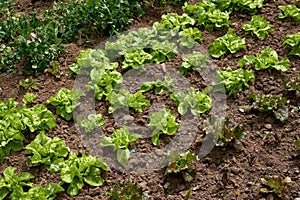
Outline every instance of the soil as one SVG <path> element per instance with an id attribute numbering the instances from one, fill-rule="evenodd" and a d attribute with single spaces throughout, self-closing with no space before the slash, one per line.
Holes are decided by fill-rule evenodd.
<path id="1" fill-rule="evenodd" d="M 212 59 L 218 68 L 223 70 L 229 66 L 238 68 L 238 60 L 246 54 L 258 54 L 264 47 L 269 46 L 278 52 L 280 59 L 287 56 L 291 63 L 291 67 L 286 73 L 273 70 L 255 71 L 255 82 L 251 83 L 250 87 L 227 98 L 226 113 L 234 121 L 243 125 L 246 133 L 241 143 L 229 148 L 217 146 L 206 157 L 194 163 L 197 171 L 195 180 L 188 184 L 179 176 L 164 176 L 165 168 L 147 173 L 127 173 L 112 169 L 102 174 L 105 180 L 104 186 L 98 187 L 90 187 L 85 185 L 77 196 L 72 197 L 64 193 L 59 193 L 56 199 L 109 199 L 106 194 L 109 189 L 113 188 L 116 183 L 126 181 L 130 179 L 139 184 L 145 193 L 149 195 L 150 199 L 185 199 L 185 195 L 191 188 L 199 186 L 198 190 L 193 191 L 189 199 L 272 199 L 279 199 L 273 194 L 262 194 L 260 190 L 261 186 L 259 179 L 269 175 L 277 175 L 283 178 L 290 177 L 292 182 L 288 184 L 288 191 L 284 199 L 295 199 L 300 196 L 300 152 L 293 144 L 294 140 L 300 139 L 300 118 L 297 112 L 289 112 L 289 119 L 283 123 L 275 119 L 272 115 L 258 112 L 242 113 L 238 111 L 239 106 L 249 104 L 248 95 L 252 90 L 255 94 L 274 94 L 283 96 L 290 100 L 288 107 L 290 111 L 300 103 L 295 94 L 286 90 L 281 86 L 281 82 L 289 77 L 296 77 L 300 71 L 300 58 L 288 56 L 288 48 L 281 45 L 285 35 L 300 32 L 300 22 L 295 22 L 289 19 L 279 20 L 278 15 L 281 11 L 276 7 L 280 5 L 294 4 L 293 0 L 279 0 L 275 1 L 268 1 L 265 5 L 257 14 L 262 16 L 272 24 L 274 30 L 265 40 L 261 41 L 251 36 L 245 36 L 241 26 L 252 18 L 248 14 L 234 13 L 231 17 L 231 26 L 239 36 L 246 38 L 247 49 L 235 54 L 227 54 L 218 59 Z M 57 78 L 45 72 L 33 80 L 42 86 L 39 90 L 30 89 L 26 91 L 19 86 L 19 81 L 29 77 L 23 75 L 20 69 L 16 74 L 2 73 L 0 77 L 0 100 L 5 101 L 9 98 L 14 98 L 20 102 L 26 92 L 32 92 L 38 96 L 35 102 L 43 104 L 62 87 L 73 88 L 74 78 L 68 74 L 68 66 L 73 63 L 81 50 L 95 47 L 107 38 L 102 36 L 84 44 L 80 40 L 76 43 L 64 44 L 66 51 L 58 60 L 61 66 L 61 77 Z M 50 182 L 59 182 L 59 175 L 52 174 L 42 167 L 30 168 L 26 166 L 25 150 L 17 152 L 12 152 L 10 156 L 5 159 L 0 168 L 1 174 L 7 166 L 17 167 L 17 173 L 30 172 L 36 177 L 33 182 L 46 184 Z M 51 137 L 57 136 L 64 140 L 71 150 L 79 154 L 83 150 L 88 151 L 77 132 L 73 121 L 66 121 L 57 115 L 57 126 L 46 134 Z M 155 21 L 160 21 L 162 14 L 170 12 L 182 13 L 181 8 L 167 7 L 162 9 L 151 8 L 147 10 L 144 16 L 134 20 L 128 30 L 144 27 L 150 27 Z M 106 135 L 111 135 L 114 129 L 120 128 L 112 116 L 107 113 L 109 103 L 102 101 L 96 101 L 96 111 L 102 114 L 106 122 L 102 129 Z M 41 12 L 43 8 L 51 8 L 52 2 L 20 0 L 16 0 L 16 11 L 27 13 L 31 11 Z M 169 96 L 165 94 L 158 96 L 149 91 L 146 95 L 153 103 L 169 106 L 173 113 L 178 114 L 175 107 L 171 105 Z M 203 40 L 201 44 L 205 50 L 214 39 L 225 34 L 227 29 L 211 32 L 203 30 Z M 139 152 L 149 152 L 159 149 L 150 144 L 150 139 L 144 139 L 132 144 L 131 148 Z M 205 86 L 201 77 L 196 73 L 191 73 L 186 77 L 195 88 L 202 90 Z M 141 114 L 130 112 L 136 123 L 143 125 L 148 124 L 150 109 Z M 175 58 L 165 64 L 176 69 L 180 66 L 181 60 Z M 189 150 L 195 153 L 199 150 L 201 143 L 194 141 Z M 199 118 L 197 135 L 203 134 L 202 123 L 205 115 Z M 173 137 L 162 137 L 162 145 L 166 145 Z M 276 137 L 270 137 L 264 138 L 264 131 L 272 132 Z M 31 142 L 34 135 L 26 135 L 25 145 Z M 164 185 L 170 181 L 170 187 L 165 190 Z M 46 105 L 51 111 L 56 112 L 51 106 Z"/>

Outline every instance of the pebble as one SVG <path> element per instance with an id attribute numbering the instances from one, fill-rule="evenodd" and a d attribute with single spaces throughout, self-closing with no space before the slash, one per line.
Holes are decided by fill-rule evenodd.
<path id="1" fill-rule="evenodd" d="M 265 124 L 264 127 L 269 130 L 272 129 L 272 125 L 270 124 Z"/>

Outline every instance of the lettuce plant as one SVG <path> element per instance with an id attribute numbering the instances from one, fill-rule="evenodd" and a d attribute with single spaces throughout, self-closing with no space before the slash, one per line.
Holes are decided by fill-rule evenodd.
<path id="1" fill-rule="evenodd" d="M 291 51 L 289 53 L 289 55 L 293 55 L 298 56 L 300 57 L 300 32 L 298 32 L 298 33 L 290 35 L 288 35 L 284 38 L 283 45 L 284 46 L 289 46 L 287 47 L 291 48 Z"/>
<path id="2" fill-rule="evenodd" d="M 62 165 L 63 167 L 64 159 L 68 156 L 69 152 L 69 148 L 66 145 L 61 139 L 57 137 L 51 138 L 47 137 L 44 132 L 40 132 L 32 142 L 26 146 L 26 150 L 25 153 L 31 156 L 27 158 L 27 164 L 30 166 L 38 166 L 42 164 L 44 164 L 46 168 L 52 172 L 60 172 Z"/>
<path id="3" fill-rule="evenodd" d="M 133 200 L 131 199 L 138 200 L 143 200 L 145 195 L 144 195 L 141 187 L 136 183 L 134 183 L 130 180 L 125 183 L 117 183 L 113 188 L 108 191 L 109 200 Z M 146 197 L 145 199 L 147 199 Z"/>
<path id="4" fill-rule="evenodd" d="M 100 175 L 100 170 L 107 170 L 108 168 L 107 166 L 101 158 L 96 158 L 92 156 L 87 154 L 83 150 L 81 158 L 77 156 L 74 152 L 70 152 L 68 159 L 65 163 L 61 169 L 60 175 L 62 180 L 60 184 L 62 185 L 66 184 L 68 185 L 67 189 L 67 193 L 72 196 L 77 195 L 82 188 L 84 184 L 84 182 L 91 186 L 100 186 L 104 184 L 104 179 Z"/>
<path id="5" fill-rule="evenodd" d="M 230 96 L 237 92 L 241 91 L 244 88 L 249 88 L 249 82 L 253 82 L 255 80 L 255 76 L 253 71 L 251 70 L 245 70 L 238 68 L 240 69 L 233 70 L 232 68 L 228 67 L 225 71 L 219 70 L 217 72 L 217 79 L 213 84 L 213 88 L 217 88 L 219 84 L 224 85 L 225 87 L 226 93 Z"/>
<path id="6" fill-rule="evenodd" d="M 160 144 L 159 136 L 162 134 L 173 135 L 176 133 L 180 125 L 176 122 L 176 115 L 172 114 L 170 109 L 162 109 L 161 111 L 155 112 L 150 116 L 150 121 L 147 127 L 154 128 L 154 130 L 151 136 L 151 140 L 152 142 L 155 146 L 159 146 Z"/>
<path id="7" fill-rule="evenodd" d="M 229 28 L 228 32 L 223 36 L 218 38 L 209 45 L 209 53 L 210 53 L 212 57 L 218 58 L 225 54 L 229 51 L 231 53 L 235 53 L 243 49 L 246 49 L 245 42 L 245 38 L 243 38 L 241 39 L 238 35 L 234 34 L 233 29 L 231 28 Z"/>
<path id="8" fill-rule="evenodd" d="M 129 131 L 130 131 L 129 127 L 125 126 L 120 129 L 114 131 L 114 136 L 112 137 L 103 137 L 101 140 L 101 145 L 104 146 L 108 146 L 113 147 L 114 151 L 116 151 L 117 157 L 118 162 L 122 165 L 125 166 L 128 162 L 130 156 L 130 152 L 128 148 L 129 145 L 133 142 L 140 138 L 140 135 L 136 134 L 130 134 Z"/>
<path id="9" fill-rule="evenodd" d="M 113 91 L 113 89 L 123 81 L 123 78 L 121 74 L 115 70 L 109 71 L 111 70 L 106 70 L 102 68 L 96 68 L 91 70 L 90 77 L 91 75 L 91 81 L 86 85 L 87 91 L 94 90 L 95 96 L 98 100 L 100 100 L 104 97 L 108 98 L 112 95 Z"/>
<path id="10" fill-rule="evenodd" d="M 26 186 L 28 187 L 32 187 L 33 183 L 27 181 L 29 181 L 29 180 L 34 178 L 34 177 L 31 173 L 27 172 L 23 173 L 19 175 L 15 174 L 15 172 L 16 168 L 10 166 L 6 168 L 3 173 L 4 177 L 0 179 L 0 199 L 4 199 L 7 195 L 11 193 L 14 195 L 15 191 L 21 190 L 19 189 Z"/>
<path id="11" fill-rule="evenodd" d="M 216 145 L 221 146 L 228 146 L 232 145 L 237 141 L 241 140 L 246 134 L 244 131 L 243 125 L 241 124 L 239 124 L 234 121 L 233 121 L 227 117 L 226 117 L 221 130 L 218 141 Z"/>
<path id="12" fill-rule="evenodd" d="M 190 87 L 187 94 L 181 91 L 178 91 L 171 94 L 171 97 L 174 101 L 175 105 L 179 106 L 178 107 L 178 111 L 181 115 L 185 115 L 187 113 L 188 109 L 190 109 L 192 114 L 196 116 L 198 116 L 203 113 L 204 113 L 210 109 L 211 109 L 212 105 L 212 100 L 207 94 L 208 91 L 198 92 L 196 92 L 194 88 Z"/>
<path id="13" fill-rule="evenodd" d="M 56 123 L 56 120 L 53 114 L 47 108 L 40 104 L 35 105 L 27 109 L 26 104 L 32 102 L 32 96 L 25 95 L 25 97 L 23 100 L 24 103 L 22 107 L 17 107 L 18 103 L 19 102 L 15 102 L 13 98 L 8 99 L 5 103 L 0 101 L 0 137 L 1 141 L 0 148 L 0 160 L 3 161 L 4 157 L 8 156 L 11 150 L 18 151 L 22 149 L 23 145 L 23 141 L 25 138 L 24 134 L 27 132 L 33 132 L 39 130 L 48 130 L 55 127 Z"/>
<path id="14" fill-rule="evenodd" d="M 288 176 L 284 179 L 278 176 L 267 176 L 265 177 L 260 179 L 262 186 L 259 190 L 263 193 L 273 193 L 277 196 L 281 198 L 285 198 L 287 194 L 288 190 L 287 188 L 287 184 L 291 182 L 291 180 Z"/>
<path id="15" fill-rule="evenodd" d="M 225 12 L 222 11 L 217 8 L 214 4 L 207 1 L 202 1 L 204 2 L 199 2 L 194 5 L 187 5 L 187 4 L 183 7 L 183 11 L 196 20 L 199 25 L 203 25 L 206 29 L 211 31 L 215 29 L 219 29 L 223 27 L 228 27 L 230 23 L 229 20 L 229 13 L 225 11 Z"/>
<path id="16" fill-rule="evenodd" d="M 206 55 L 202 53 L 198 52 L 194 52 L 192 53 L 183 55 L 182 58 L 183 61 L 179 69 L 181 74 L 187 74 L 187 72 L 191 70 L 198 71 L 199 71 L 199 68 L 204 68 L 206 63 L 210 60 L 209 56 Z"/>
<path id="17" fill-rule="evenodd" d="M 113 92 L 111 96 L 108 97 L 108 99 L 111 104 L 111 105 L 108 110 L 109 113 L 113 113 L 117 109 L 129 107 L 134 109 L 134 110 L 138 112 L 142 112 L 144 108 L 150 107 L 150 103 L 142 93 L 142 91 L 139 91 L 133 94 L 132 94 L 128 91 L 124 89 L 121 89 L 117 92 Z"/>
<path id="18" fill-rule="evenodd" d="M 168 91 L 166 92 L 171 93 L 171 89 L 174 88 L 174 80 L 168 76 L 164 78 L 164 81 L 158 80 L 159 81 L 145 82 L 143 83 L 139 90 L 141 92 L 146 92 L 150 90 L 153 90 L 155 94 L 160 94 L 164 91 Z"/>
<path id="19" fill-rule="evenodd" d="M 244 66 L 252 64 L 256 70 L 262 70 L 270 68 L 273 68 L 277 70 L 283 71 L 287 71 L 290 67 L 290 62 L 288 58 L 284 58 L 280 61 L 279 61 L 277 52 L 270 47 L 268 45 L 267 47 L 263 49 L 259 55 L 255 57 L 254 55 L 246 55 L 238 62 L 240 66 Z"/>
<path id="20" fill-rule="evenodd" d="M 143 68 L 145 64 L 153 62 L 152 61 L 153 57 L 151 54 L 147 53 L 143 50 L 139 49 L 136 50 L 131 52 L 126 53 L 124 56 L 125 58 L 123 63 L 122 64 L 122 69 L 130 69 L 130 68 L 134 69 Z"/>
<path id="21" fill-rule="evenodd" d="M 286 98 L 275 95 L 264 95 L 260 96 L 256 95 L 252 92 L 249 94 L 249 98 L 252 102 L 252 105 L 246 106 L 241 106 L 239 110 L 242 112 L 246 112 L 251 110 L 252 109 L 257 110 L 261 112 L 273 113 L 276 119 L 277 119 L 283 122 L 284 121 L 288 119 L 289 112 L 287 106 L 285 105 L 289 103 L 290 102 Z"/>
<path id="22" fill-rule="evenodd" d="M 285 18 L 290 18 L 296 21 L 296 22 L 300 22 L 300 7 L 299 9 L 296 5 L 292 5 L 282 6 L 283 5 L 277 7 L 284 13 L 281 13 L 277 16 L 282 19 Z"/>
<path id="23" fill-rule="evenodd" d="M 13 200 L 18 200 L 22 199 L 27 200 L 25 199 L 36 200 L 53 200 L 56 198 L 56 194 L 65 190 L 58 184 L 50 182 L 47 186 L 43 187 L 41 186 L 42 184 L 36 187 L 31 187 L 28 191 L 24 191 L 22 187 L 18 187 L 12 194 L 11 192 L 10 198 Z"/>
<path id="24" fill-rule="evenodd" d="M 177 32 L 184 30 L 194 25 L 195 25 L 196 21 L 192 18 L 190 17 L 186 14 L 184 14 L 180 16 L 176 13 L 167 13 L 169 14 L 165 14 L 160 18 L 162 18 L 160 22 L 156 22 L 153 24 L 153 28 L 158 29 L 171 29 L 176 31 Z"/>
<path id="25" fill-rule="evenodd" d="M 84 128 L 85 132 L 88 133 L 92 131 L 97 127 L 104 125 L 105 122 L 101 114 L 92 114 L 88 115 L 87 119 L 82 120 L 79 116 L 76 120 L 80 127 L 83 128 Z"/>
<path id="26" fill-rule="evenodd" d="M 197 159 L 196 155 L 190 152 L 185 152 L 187 153 L 182 154 L 174 161 L 170 163 L 169 164 L 167 168 L 166 167 L 165 175 L 172 174 L 181 174 L 186 182 L 189 182 L 193 181 L 196 175 L 196 171 L 195 166 L 190 162 L 192 161 L 196 161 Z"/>
<path id="27" fill-rule="evenodd" d="M 252 15 L 252 20 L 243 25 L 243 29 L 246 33 L 247 34 L 251 34 L 257 36 L 260 40 L 264 40 L 267 37 L 268 33 L 275 31 L 272 29 L 272 25 L 268 22 L 262 17 L 257 15 L 253 16 Z"/>
<path id="28" fill-rule="evenodd" d="M 82 95 L 83 96 L 85 95 L 80 91 L 68 90 L 70 89 L 65 88 L 61 88 L 60 90 L 47 100 L 47 104 L 50 104 L 56 108 L 56 114 L 60 115 L 62 117 L 67 120 L 69 120 L 72 118 L 73 110 L 81 103 L 78 101 Z"/>
<path id="29" fill-rule="evenodd" d="M 287 79 L 283 81 L 281 85 L 283 85 L 285 87 L 289 90 L 300 92 L 300 73 L 299 71 L 298 77 L 294 79 L 288 78 Z"/>

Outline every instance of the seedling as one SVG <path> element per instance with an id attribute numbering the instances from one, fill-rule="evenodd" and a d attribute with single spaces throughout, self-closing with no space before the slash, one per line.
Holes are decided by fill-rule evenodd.
<path id="1" fill-rule="evenodd" d="M 81 128 L 83 128 L 86 133 L 90 133 L 92 131 L 97 127 L 104 125 L 105 122 L 101 114 L 91 114 L 89 115 L 88 115 L 87 119 L 82 120 L 79 116 L 76 118 L 76 122 L 78 123 Z"/>
<path id="2" fill-rule="evenodd" d="M 194 180 L 196 174 L 195 167 L 191 162 L 192 161 L 196 161 L 197 159 L 196 155 L 190 152 L 185 152 L 187 153 L 182 154 L 174 161 L 170 163 L 166 169 L 165 174 L 165 175 L 172 174 L 181 174 L 182 176 L 186 182 L 190 182 Z"/>
<path id="3" fill-rule="evenodd" d="M 60 66 L 60 65 L 58 61 L 52 61 L 50 62 L 48 67 L 45 71 L 51 74 L 57 78 L 60 78 L 61 74 L 62 76 L 62 71 L 61 73 L 59 68 Z"/>
<path id="4" fill-rule="evenodd" d="M 260 40 L 264 40 L 267 37 L 268 33 L 273 32 L 272 25 L 270 25 L 270 23 L 266 21 L 265 20 L 263 17 L 257 15 L 253 16 L 252 15 L 252 20 L 243 25 L 243 29 L 246 33 L 247 34 L 253 34 L 259 38 Z"/>
<path id="5" fill-rule="evenodd" d="M 147 197 L 143 192 L 141 188 L 137 183 L 133 183 L 130 179 L 128 182 L 121 184 L 122 183 L 117 183 L 114 187 L 114 188 L 109 190 L 107 194 L 108 194 L 110 200 L 133 200 L 131 199 L 138 200 L 144 200 L 148 199 Z"/>
<path id="6" fill-rule="evenodd" d="M 244 131 L 243 125 L 242 124 L 238 124 L 227 117 L 226 118 L 223 125 L 225 125 L 224 126 L 219 136 L 219 139 L 216 145 L 219 146 L 230 146 L 234 144 L 236 142 L 241 140 L 246 134 Z"/>
<path id="7" fill-rule="evenodd" d="M 69 120 L 72 118 L 73 110 L 81 103 L 78 101 L 82 95 L 83 96 L 85 95 L 80 91 L 68 90 L 70 89 L 65 88 L 61 88 L 55 95 L 51 97 L 47 100 L 47 104 L 50 104 L 56 108 L 56 114 L 60 115 L 62 117 L 67 120 Z"/>
<path id="8" fill-rule="evenodd" d="M 249 99 L 253 102 L 252 105 L 244 106 L 240 106 L 239 111 L 244 112 L 248 112 L 252 109 L 257 110 L 261 112 L 272 113 L 275 117 L 277 119 L 283 122 L 284 121 L 288 119 L 288 115 L 289 115 L 287 106 L 285 105 L 289 103 L 290 102 L 286 98 L 277 96 L 278 95 L 270 95 L 256 96 L 252 91 L 249 95 Z"/>
<path id="9" fill-rule="evenodd" d="M 284 179 L 278 176 L 268 176 L 264 178 L 262 178 L 260 179 L 262 186 L 263 187 L 259 190 L 263 193 L 272 193 L 281 198 L 284 198 L 288 190 L 287 187 L 287 183 L 290 183 L 291 181 L 292 180 L 288 177 L 287 177 Z"/>
<path id="10" fill-rule="evenodd" d="M 150 116 L 150 121 L 148 125 L 150 128 L 154 128 L 151 138 L 152 143 L 156 146 L 160 146 L 160 142 L 159 138 L 161 134 L 174 135 L 177 131 L 180 125 L 176 122 L 176 115 L 172 114 L 170 109 L 163 109 L 162 110 L 154 113 Z"/>
<path id="11" fill-rule="evenodd" d="M 128 162 L 130 155 L 130 151 L 128 148 L 129 145 L 133 142 L 140 138 L 140 135 L 136 134 L 130 134 L 129 131 L 130 130 L 129 127 L 125 126 L 120 129 L 114 131 L 114 136 L 112 137 L 103 137 L 101 140 L 101 145 L 104 146 L 108 146 L 113 147 L 113 150 L 117 152 L 117 159 L 119 163 L 123 166 L 125 166 Z"/>
<path id="12" fill-rule="evenodd" d="M 30 78 L 28 78 L 24 80 L 20 80 L 19 85 L 22 86 L 25 90 L 29 90 L 27 89 L 31 88 L 35 90 L 39 90 L 40 88 L 40 84 L 39 84 L 35 82 L 34 81 L 31 76 Z"/>

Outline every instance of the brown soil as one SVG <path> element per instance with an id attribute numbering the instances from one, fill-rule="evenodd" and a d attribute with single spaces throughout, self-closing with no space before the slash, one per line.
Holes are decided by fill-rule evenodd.
<path id="1" fill-rule="evenodd" d="M 124 173 L 112 169 L 104 173 L 105 183 L 102 187 L 90 187 L 85 185 L 76 198 L 61 192 L 56 199 L 108 199 L 106 192 L 117 183 L 130 179 L 138 183 L 151 199 L 183 199 L 187 191 L 192 187 L 200 185 L 200 189 L 192 192 L 190 199 L 277 199 L 273 194 L 265 195 L 259 192 L 261 186 L 259 179 L 267 175 L 277 175 L 283 177 L 290 177 L 292 182 L 288 184 L 288 193 L 284 199 L 294 199 L 300 196 L 300 152 L 292 145 L 296 139 L 300 139 L 299 129 L 300 125 L 299 113 L 290 112 L 289 118 L 286 122 L 282 123 L 269 114 L 254 112 L 243 114 L 238 111 L 238 106 L 249 104 L 248 95 L 250 90 L 257 94 L 271 94 L 282 95 L 290 100 L 289 110 L 293 109 L 299 101 L 293 93 L 287 91 L 279 84 L 288 77 L 296 77 L 300 70 L 300 59 L 288 55 L 291 62 L 291 67 L 286 73 L 270 70 L 255 72 L 256 80 L 251 85 L 249 90 L 244 90 L 227 99 L 227 115 L 238 123 L 243 124 L 247 134 L 240 145 L 230 148 L 216 147 L 203 159 L 195 163 L 197 172 L 196 179 L 190 184 L 185 183 L 182 178 L 176 176 L 172 177 L 163 176 L 165 168 L 152 173 L 142 174 Z M 235 13 L 231 18 L 231 26 L 239 36 L 246 37 L 247 50 L 234 54 L 229 54 L 213 60 L 221 70 L 229 66 L 238 67 L 237 62 L 244 54 L 258 54 L 265 46 L 269 46 L 278 52 L 280 59 L 287 56 L 289 50 L 281 45 L 285 35 L 300 32 L 300 23 L 289 19 L 279 20 L 277 16 L 281 12 L 276 6 L 281 5 L 294 4 L 293 0 L 280 0 L 276 1 L 269 1 L 258 13 L 273 25 L 274 30 L 263 42 L 250 36 L 245 36 L 241 28 L 244 23 L 252 18 L 248 15 Z M 34 102 L 44 104 L 57 91 L 63 87 L 71 89 L 75 80 L 68 74 L 68 65 L 73 64 L 81 49 L 93 48 L 106 38 L 102 37 L 85 44 L 78 43 L 65 44 L 66 53 L 58 59 L 62 74 L 59 79 L 49 74 L 42 74 L 33 80 L 41 85 L 41 89 L 37 91 L 30 89 L 26 91 L 19 86 L 19 81 L 27 78 L 20 72 L 13 74 L 4 73 L 0 75 L 0 100 L 5 101 L 9 98 L 15 98 L 19 103 L 26 92 L 33 92 L 39 98 Z M 3 163 L 0 168 L 1 174 L 7 166 L 13 166 L 17 168 L 17 172 L 30 172 L 36 176 L 34 183 L 59 182 L 59 175 L 50 173 L 42 167 L 38 168 L 28 168 L 25 163 L 25 150 L 18 152 L 13 152 Z M 57 116 L 57 126 L 47 134 L 52 137 L 57 136 L 64 140 L 70 149 L 78 153 L 86 149 L 76 131 L 74 122 L 69 122 Z M 181 13 L 181 8 L 169 8 L 162 9 L 149 9 L 143 17 L 136 19 L 128 29 L 151 26 L 155 21 L 159 21 L 162 14 L 169 12 Z M 111 134 L 115 128 L 119 128 L 112 116 L 107 114 L 107 102 L 97 102 L 97 112 L 103 113 L 106 123 L 102 128 L 106 135 Z M 27 0 L 18 0 L 16 8 L 20 12 L 41 11 L 43 7 L 50 8 L 52 2 L 46 2 L 38 1 L 33 3 Z M 216 38 L 223 35 L 228 30 L 210 32 L 204 30 L 202 46 L 207 49 L 208 45 Z M 150 152 L 153 148 L 147 139 L 133 145 L 138 152 Z M 166 94 L 158 97 L 151 93 L 147 94 L 148 98 L 153 98 L 153 102 L 164 103 L 170 99 Z M 203 89 L 203 85 L 198 83 L 202 79 L 191 73 L 188 77 L 194 87 Z M 147 124 L 147 112 L 143 114 L 132 114 L 138 123 Z M 264 131 L 271 131 L 279 137 L 286 132 L 286 136 L 277 141 L 273 136 L 263 140 Z M 191 146 L 190 151 L 197 152 L 201 144 L 195 142 Z M 180 66 L 180 59 L 175 59 L 170 62 L 174 66 Z M 164 185 L 168 180 L 171 184 L 170 188 L 164 189 Z M 28 136 L 25 145 L 33 139 Z M 227 174 L 227 181 L 221 180 Z M 203 130 L 199 129 L 198 134 L 202 134 Z M 168 136 L 162 142 L 168 142 Z"/>

